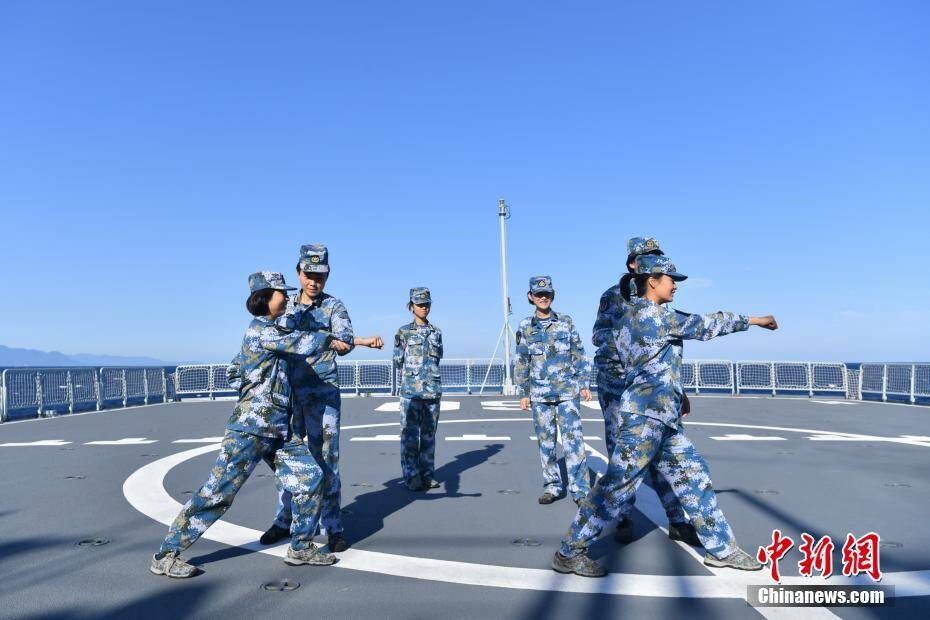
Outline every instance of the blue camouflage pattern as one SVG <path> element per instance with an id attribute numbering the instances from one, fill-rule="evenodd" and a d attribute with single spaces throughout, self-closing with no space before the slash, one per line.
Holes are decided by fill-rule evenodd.
<path id="1" fill-rule="evenodd" d="M 277 322 L 286 328 L 310 331 L 322 330 L 331 333 L 333 339 L 339 340 L 349 345 L 351 351 L 354 347 L 354 332 L 349 314 L 343 302 L 331 295 L 322 292 L 311 304 L 301 303 L 301 291 L 289 298 L 285 314 Z M 339 387 L 336 359 L 337 353 L 330 348 L 324 348 L 314 354 L 291 360 L 291 382 L 294 388 L 295 397 L 300 401 L 305 402 L 317 392 L 326 392 L 333 388 Z"/>
<path id="2" fill-rule="evenodd" d="M 307 438 L 309 449 L 324 471 L 321 487 L 321 525 L 329 535 L 342 532 L 341 505 L 341 479 L 339 469 L 339 441 L 341 418 L 341 400 L 335 350 L 328 349 L 315 356 L 292 357 L 290 375 L 294 405 L 293 422 L 296 433 Z M 329 294 L 322 293 L 309 304 L 300 303 L 300 291 L 290 298 L 285 315 L 278 321 L 303 329 L 329 329 L 334 338 L 354 347 L 354 333 L 349 315 L 343 302 Z M 291 498 L 288 489 L 280 487 L 275 523 L 283 527 L 290 519 Z"/>
<path id="3" fill-rule="evenodd" d="M 300 246 L 300 251 L 299 266 L 301 271 L 315 273 L 328 273 L 330 269 L 328 260 L 329 256 L 328 250 L 326 246 L 321 244 L 308 244 Z"/>
<path id="4" fill-rule="evenodd" d="M 591 371 L 590 364 L 584 355 L 584 348 L 570 316 L 552 311 L 549 319 L 543 320 L 533 315 L 522 320 L 516 333 L 516 355 L 514 371 L 514 380 L 519 396 L 528 397 L 533 401 L 557 402 L 577 397 L 580 391 L 589 388 Z"/>
<path id="5" fill-rule="evenodd" d="M 291 492 L 293 519 L 285 525 L 291 532 L 291 546 L 298 550 L 308 548 L 312 543 L 319 512 L 319 495 L 318 488 L 322 478 L 322 471 L 301 440 L 295 437 L 284 439 L 259 436 L 227 428 L 220 448 L 220 452 L 207 480 L 187 502 L 173 522 L 159 550 L 160 555 L 172 552 L 179 553 L 191 545 L 228 510 L 239 490 L 263 458 L 273 460 L 277 483 Z"/>
<path id="6" fill-rule="evenodd" d="M 607 524 L 615 520 L 641 483 L 648 467 L 654 463 L 660 474 L 669 481 L 676 496 L 691 518 L 691 522 L 706 551 L 715 558 L 723 558 L 737 549 L 736 539 L 718 504 L 706 463 L 679 427 L 671 427 L 655 419 L 630 413 L 626 418 L 617 446 L 611 455 L 606 472 L 597 482 L 591 492 L 580 502 L 578 511 L 561 545 L 560 551 L 564 556 L 571 557 L 586 551 L 590 544 L 597 539 Z"/>
<path id="7" fill-rule="evenodd" d="M 393 363 L 397 373 L 399 395 L 403 398 L 435 399 L 440 397 L 442 392 L 440 366 L 443 355 L 442 331 L 430 322 L 420 326 L 414 321 L 399 328 L 395 336 L 393 352 Z"/>
<path id="8" fill-rule="evenodd" d="M 631 237 L 627 243 L 627 255 L 636 255 L 645 254 L 651 252 L 656 252 L 663 253 L 657 240 L 651 237 Z"/>
<path id="9" fill-rule="evenodd" d="M 415 287 L 410 289 L 409 296 L 409 301 L 414 304 L 431 304 L 431 296 L 429 288 L 425 287 Z"/>
<path id="10" fill-rule="evenodd" d="M 636 257 L 635 261 L 636 267 L 635 273 L 639 275 L 652 274 L 661 274 L 668 275 L 677 281 L 687 280 L 687 276 L 677 271 L 677 268 L 668 256 L 658 255 L 641 255 Z"/>
<path id="11" fill-rule="evenodd" d="M 580 402 L 577 397 L 556 403 L 533 401 L 531 407 L 542 467 L 544 491 L 559 497 L 564 489 L 557 457 L 557 443 L 560 435 L 565 462 L 569 493 L 576 502 L 585 496 L 590 490 L 584 438 L 580 413 Z"/>
<path id="12" fill-rule="evenodd" d="M 605 433 L 606 455 L 611 455 L 615 449 L 620 437 L 621 430 L 625 423 L 625 417 L 619 406 L 620 395 L 605 391 L 601 391 L 599 386 L 598 398 L 605 421 Z M 677 498 L 671 485 L 659 472 L 654 461 L 648 468 L 648 474 L 652 488 L 660 500 L 669 522 L 678 524 L 689 522 L 689 518 Z M 629 495 L 627 503 L 621 506 L 619 514 L 623 519 L 629 516 L 636 501 L 636 493 Z"/>
<path id="13" fill-rule="evenodd" d="M 271 289 L 285 291 L 297 290 L 296 287 L 287 286 L 283 276 L 280 272 L 263 271 L 254 273 L 249 276 L 248 281 L 250 292 L 254 292 L 266 289 Z"/>
<path id="14" fill-rule="evenodd" d="M 534 276 L 529 279 L 529 292 L 533 294 L 544 292 L 554 293 L 554 290 L 551 277 L 543 275 L 541 276 Z"/>
<path id="15" fill-rule="evenodd" d="M 238 401 L 227 424 L 227 428 L 265 437 L 283 438 L 289 436 L 291 415 L 291 385 L 289 375 L 290 363 L 294 356 L 312 356 L 329 346 L 331 335 L 325 330 L 306 331 L 286 329 L 263 317 L 257 317 L 251 321 L 245 333 L 240 350 L 227 369 L 227 377 L 238 394 Z"/>
<path id="16" fill-rule="evenodd" d="M 679 428 L 682 395 L 681 370 L 684 339 L 708 340 L 718 336 L 748 330 L 749 317 L 728 312 L 719 312 L 703 315 L 686 313 L 668 308 L 644 298 L 637 298 L 628 305 L 619 321 L 612 331 L 612 337 L 626 372 L 626 388 L 621 397 L 619 408 L 627 414 L 644 415 L 664 423 L 672 428 Z"/>
<path id="17" fill-rule="evenodd" d="M 401 463 L 402 473 L 405 483 L 412 484 L 427 483 L 433 479 L 435 468 L 435 453 L 436 431 L 440 414 L 440 398 L 429 399 L 400 397 L 401 447 Z"/>
<path id="18" fill-rule="evenodd" d="M 295 434 L 306 439 L 311 454 L 322 469 L 323 479 L 320 488 L 320 524 L 329 536 L 343 531 L 341 515 L 341 480 L 339 470 L 339 442 L 341 411 L 341 398 L 337 389 L 326 392 L 316 392 L 311 399 L 296 399 L 293 408 L 293 425 Z M 292 501 L 291 492 L 285 487 L 278 485 L 278 502 L 274 523 L 280 527 L 287 527 L 292 517 Z M 274 464 L 267 460 L 270 467 Z"/>

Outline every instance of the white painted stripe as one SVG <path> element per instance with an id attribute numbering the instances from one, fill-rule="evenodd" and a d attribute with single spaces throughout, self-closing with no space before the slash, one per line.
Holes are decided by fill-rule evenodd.
<path id="1" fill-rule="evenodd" d="M 379 434 L 374 436 L 368 436 L 354 437 L 350 438 L 350 442 L 383 442 L 387 441 L 392 442 L 400 442 L 400 435 Z"/>
<path id="2" fill-rule="evenodd" d="M 184 439 L 179 439 L 172 442 L 174 444 L 187 444 L 210 443 L 220 443 L 223 439 L 222 435 L 215 437 L 192 438 Z"/>
<path id="3" fill-rule="evenodd" d="M 375 411 L 384 412 L 400 412 L 400 404 L 398 400 L 393 402 L 387 402 L 382 404 L 375 408 Z M 461 401 L 454 401 L 440 400 L 440 411 L 458 411 L 461 407 Z"/>
<path id="4" fill-rule="evenodd" d="M 495 566 L 404 556 L 353 549 L 340 554 L 340 561 L 334 567 L 424 580 L 514 589 L 682 598 L 746 598 L 746 585 L 759 581 L 758 573 L 737 573 L 731 570 L 725 580 L 715 576 L 673 576 L 614 573 L 602 579 L 588 579 L 557 574 L 550 570 Z M 172 468 L 189 459 L 218 449 L 218 444 L 199 447 L 159 459 L 142 467 L 129 476 L 123 486 L 124 496 L 132 506 L 147 516 L 168 526 L 182 507 L 164 490 L 163 479 Z M 286 552 L 286 544 L 270 548 L 257 544 L 261 532 L 220 520 L 204 534 L 204 538 L 280 557 Z M 930 570 L 885 572 L 882 585 L 895 585 L 896 597 L 930 596 Z M 834 576 L 828 579 L 783 576 L 782 582 L 794 585 L 869 585 L 872 581 L 866 576 L 852 579 Z M 655 495 L 644 493 L 636 504 L 640 510 L 661 522 L 664 514 Z M 344 430 L 396 426 L 396 424 L 347 425 Z M 445 421 L 439 423 L 488 422 L 478 419 Z M 820 612 L 815 608 L 804 608 L 804 617 Z M 527 422 L 523 418 L 492 420 Z M 601 457 L 590 445 L 585 445 L 588 451 Z M 770 618 L 778 616 L 759 611 Z"/>
<path id="5" fill-rule="evenodd" d="M 140 445 L 156 443 L 158 440 L 148 440 L 143 437 L 138 438 L 125 438 L 117 440 L 104 440 L 87 442 L 83 445 L 110 445 L 114 446 L 123 445 Z"/>
<path id="6" fill-rule="evenodd" d="M 711 439 L 719 441 L 781 441 L 786 440 L 785 438 L 776 436 L 760 436 L 745 434 L 727 434 L 723 436 L 710 436 Z"/>
<path id="7" fill-rule="evenodd" d="M 0 444 L 0 447 L 31 447 L 54 446 L 64 446 L 73 443 L 69 441 L 54 439 L 56 440 L 39 440 L 31 442 L 13 442 Z"/>
<path id="8" fill-rule="evenodd" d="M 597 440 L 602 440 L 602 438 L 598 436 L 592 435 L 585 435 L 584 437 L 585 441 L 592 440 L 599 441 Z M 536 435 L 532 435 L 528 438 L 533 441 L 538 441 L 538 437 Z"/>
<path id="9" fill-rule="evenodd" d="M 445 441 L 510 441 L 510 436 L 489 436 L 482 434 L 465 434 L 459 437 L 446 437 Z"/>
<path id="10" fill-rule="evenodd" d="M 581 401 L 581 405 L 588 408 L 593 409 L 600 411 L 601 407 L 599 401 L 595 399 L 590 401 Z"/>

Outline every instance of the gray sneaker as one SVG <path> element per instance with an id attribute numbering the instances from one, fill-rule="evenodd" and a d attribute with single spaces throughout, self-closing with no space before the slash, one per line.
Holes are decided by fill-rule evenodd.
<path id="1" fill-rule="evenodd" d="M 557 572 L 565 574 L 574 574 L 585 577 L 603 577 L 607 575 L 607 570 L 590 558 L 583 552 L 569 558 L 564 556 L 558 551 L 554 555 L 550 566 Z"/>
<path id="2" fill-rule="evenodd" d="M 164 575 L 171 578 L 189 578 L 195 575 L 199 572 L 198 568 L 183 561 L 177 552 L 172 552 L 157 560 L 157 554 L 153 555 L 150 566 L 150 572 L 157 575 Z"/>
<path id="3" fill-rule="evenodd" d="M 336 562 L 336 558 L 333 554 L 323 552 L 312 543 L 308 548 L 297 550 L 290 546 L 288 548 L 283 562 L 293 566 L 303 565 L 322 566 L 332 565 Z"/>
<path id="4" fill-rule="evenodd" d="M 718 559 L 707 553 L 704 557 L 704 564 L 713 567 L 731 568 L 740 570 L 753 571 L 760 570 L 765 566 L 740 548 L 723 558 Z"/>

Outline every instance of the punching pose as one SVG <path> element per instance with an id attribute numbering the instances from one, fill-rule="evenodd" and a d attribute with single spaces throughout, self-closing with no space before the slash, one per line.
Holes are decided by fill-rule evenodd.
<path id="1" fill-rule="evenodd" d="M 627 303 L 624 297 L 623 284 L 618 283 L 605 291 L 601 297 L 596 321 L 594 325 L 592 341 L 596 349 L 594 360 L 596 371 L 598 399 L 605 422 L 605 435 L 607 454 L 611 454 L 623 423 L 619 402 L 626 385 L 626 373 L 611 335 L 612 328 L 619 320 Z M 680 540 L 692 545 L 700 546 L 700 541 L 668 482 L 657 471 L 653 463 L 648 471 L 653 487 L 665 510 L 669 522 L 668 535 L 673 540 Z M 658 243 L 654 238 L 633 237 L 627 243 L 627 268 L 629 273 L 634 273 L 636 257 L 640 255 L 663 255 Z M 630 498 L 630 502 L 621 507 L 620 518 L 615 531 L 614 540 L 619 543 L 630 543 L 633 539 L 633 524 L 630 516 L 636 497 L 634 493 Z M 687 395 L 682 391 L 682 415 L 688 415 L 690 408 Z M 629 290 L 628 296 L 635 297 L 636 292 L 634 284 Z M 628 276 L 625 284 L 633 285 Z"/>
<path id="2" fill-rule="evenodd" d="M 606 570 L 587 556 L 588 546 L 598 537 L 605 525 L 614 520 L 641 482 L 650 464 L 654 463 L 662 476 L 671 483 L 674 492 L 686 511 L 706 551 L 704 562 L 709 566 L 759 571 L 762 565 L 738 547 L 732 531 L 718 505 L 706 463 L 684 434 L 681 422 L 681 379 L 682 341 L 686 339 L 707 340 L 717 336 L 747 330 L 750 324 L 777 330 L 777 322 L 770 316 L 758 318 L 722 312 L 705 315 L 688 314 L 666 308 L 665 304 L 673 300 L 678 281 L 685 279 L 666 256 L 647 255 L 637 257 L 635 282 L 640 296 L 630 303 L 611 333 L 627 374 L 627 384 L 618 404 L 625 419 L 605 473 L 582 503 L 552 562 L 552 568 L 558 572 L 593 577 L 605 576 Z"/>
<path id="3" fill-rule="evenodd" d="M 285 291 L 294 289 L 286 286 L 282 274 L 273 272 L 258 272 L 249 277 L 250 295 L 246 307 L 255 317 L 247 328 L 237 360 L 238 401 L 227 424 L 219 455 L 207 481 L 188 501 L 172 524 L 157 553 L 153 556 L 150 567 L 152 573 L 177 578 L 192 577 L 199 569 L 181 560 L 180 553 L 191 545 L 217 520 L 224 514 L 256 465 L 264 458 L 273 460 L 279 485 L 288 490 L 293 518 L 288 525 L 291 542 L 284 561 L 290 564 L 328 565 L 335 561 L 334 556 L 317 550 L 312 541 L 319 514 L 319 486 L 324 473 L 299 436 L 293 432 L 289 399 L 288 354 L 313 355 L 328 347 L 331 337 L 326 331 L 287 331 L 275 325 L 274 320 L 283 315 L 287 299 Z"/>
<path id="4" fill-rule="evenodd" d="M 520 404 L 522 410 L 532 409 L 543 472 L 544 492 L 538 499 L 540 504 L 551 504 L 563 494 L 563 485 L 557 461 L 557 433 L 561 435 L 568 480 L 568 490 L 576 503 L 585 497 L 590 489 L 580 413 L 579 393 L 586 401 L 591 399 L 589 388 L 590 367 L 584 356 L 583 346 L 570 316 L 554 312 L 551 307 L 555 295 L 550 276 L 537 276 L 530 279 L 530 288 L 527 294 L 528 301 L 535 307 L 535 314 L 521 321 L 516 334 L 516 356 L 514 372 L 514 382 L 521 397 Z"/>
<path id="5" fill-rule="evenodd" d="M 305 330 L 326 330 L 334 337 L 331 346 L 312 355 L 296 356 L 291 361 L 291 383 L 293 391 L 295 427 L 306 433 L 309 449 L 323 469 L 321 526 L 327 531 L 329 551 L 342 552 L 349 547 L 344 537 L 340 511 L 341 485 L 339 473 L 339 442 L 341 403 L 336 356 L 346 355 L 357 345 L 381 348 L 383 343 L 380 337 L 356 338 L 344 302 L 322 291 L 329 277 L 328 249 L 323 244 L 302 245 L 296 271 L 301 284 L 301 291 L 290 298 L 285 315 L 279 322 L 290 327 Z M 291 516 L 289 491 L 281 486 L 276 519 L 259 541 L 263 544 L 272 544 L 287 536 Z"/>
<path id="6" fill-rule="evenodd" d="M 441 486 L 433 479 L 435 468 L 435 437 L 440 413 L 441 381 L 439 364 L 443 354 L 442 332 L 427 319 L 432 306 L 429 288 L 418 287 L 410 289 L 408 308 L 414 315 L 414 321 L 399 328 L 394 341 L 393 360 L 398 376 L 401 416 L 401 464 L 404 481 L 410 491 L 423 491 Z"/>

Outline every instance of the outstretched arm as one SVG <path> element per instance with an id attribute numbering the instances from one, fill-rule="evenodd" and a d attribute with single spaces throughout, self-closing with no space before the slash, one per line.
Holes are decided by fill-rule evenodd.
<path id="1" fill-rule="evenodd" d="M 258 334 L 260 344 L 263 349 L 277 352 L 307 356 L 315 354 L 329 345 L 332 337 L 329 332 L 319 331 L 310 332 L 297 330 L 288 332 L 272 325 L 262 327 Z"/>
<path id="2" fill-rule="evenodd" d="M 379 336 L 374 336 L 370 337 L 354 337 L 353 342 L 354 346 L 363 346 L 371 348 L 380 349 L 384 346 L 383 339 Z"/>

